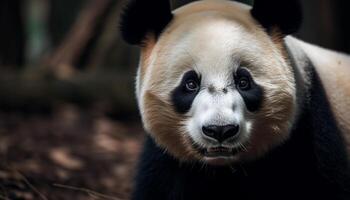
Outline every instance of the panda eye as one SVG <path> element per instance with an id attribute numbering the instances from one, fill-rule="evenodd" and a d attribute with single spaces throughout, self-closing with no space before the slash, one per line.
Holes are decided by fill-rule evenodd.
<path id="1" fill-rule="evenodd" d="M 190 79 L 191 80 L 187 80 L 186 83 L 186 90 L 190 92 L 194 92 L 198 90 L 199 88 L 199 87 L 198 83 L 194 80 Z"/>
<path id="2" fill-rule="evenodd" d="M 249 90 L 251 87 L 250 81 L 248 77 L 242 76 L 244 77 L 240 77 L 237 83 L 239 88 L 239 89 L 244 90 Z"/>

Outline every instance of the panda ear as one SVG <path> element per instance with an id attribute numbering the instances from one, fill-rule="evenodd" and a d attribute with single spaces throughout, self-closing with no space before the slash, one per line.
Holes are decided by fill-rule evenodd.
<path id="1" fill-rule="evenodd" d="M 256 20 L 269 32 L 277 28 L 282 34 L 286 35 L 294 33 L 299 30 L 302 20 L 302 9 L 299 0 L 254 0 L 254 4 L 251 13 Z"/>
<path id="2" fill-rule="evenodd" d="M 149 34 L 153 34 L 157 38 L 172 19 L 173 17 L 169 0 L 129 0 L 121 17 L 120 26 L 121 33 L 124 40 L 130 44 L 137 45 L 141 45 Z"/>

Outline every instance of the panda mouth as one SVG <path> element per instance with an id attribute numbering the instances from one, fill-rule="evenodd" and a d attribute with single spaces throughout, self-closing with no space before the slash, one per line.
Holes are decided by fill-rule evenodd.
<path id="1" fill-rule="evenodd" d="M 239 149 L 237 148 L 229 148 L 223 147 L 219 146 L 221 147 L 216 147 L 204 149 L 200 152 L 206 157 L 229 157 L 233 156 L 239 152 Z"/>
<path id="2" fill-rule="evenodd" d="M 204 147 L 201 145 L 197 143 L 191 138 L 189 138 L 192 144 L 193 149 L 202 156 L 207 159 L 218 159 L 216 158 L 229 159 L 234 158 L 238 154 L 243 151 L 247 151 L 243 144 L 235 147 L 227 147 L 220 145 L 221 146 L 209 147 Z"/>
<path id="3" fill-rule="evenodd" d="M 202 156 L 210 158 L 225 157 L 232 157 L 241 151 L 241 149 L 239 148 L 231 148 L 220 146 L 217 147 L 203 148 L 197 145 L 194 145 L 195 148 Z"/>

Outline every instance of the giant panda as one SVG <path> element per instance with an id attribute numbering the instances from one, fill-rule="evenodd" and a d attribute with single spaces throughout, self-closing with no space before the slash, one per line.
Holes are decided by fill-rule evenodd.
<path id="1" fill-rule="evenodd" d="M 301 24 L 302 18 L 300 3 L 296 0 L 255 0 L 252 7 L 234 1 L 214 0 L 196 1 L 172 11 L 169 0 L 130 0 L 121 18 L 121 34 L 127 43 L 140 46 L 141 51 L 136 83 L 136 94 L 143 123 L 148 134 L 139 163 L 132 200 L 224 200 L 259 199 L 282 200 L 287 199 L 350 200 L 349 140 L 350 134 L 350 56 L 309 44 L 289 35 L 296 32 Z"/>

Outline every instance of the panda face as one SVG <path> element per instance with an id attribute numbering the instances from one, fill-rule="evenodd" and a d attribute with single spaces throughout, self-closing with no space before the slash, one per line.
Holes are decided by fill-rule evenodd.
<path id="1" fill-rule="evenodd" d="M 284 56 L 282 41 L 277 35 L 268 35 L 251 16 L 249 8 L 241 4 L 230 2 L 205 1 L 190 4 L 174 12 L 174 18 L 157 40 L 147 40 L 143 47 L 137 81 L 137 94 L 144 126 L 160 146 L 179 159 L 185 161 L 194 160 L 216 165 L 238 162 L 255 159 L 261 156 L 273 147 L 280 144 L 288 137 L 290 128 L 293 123 L 296 108 L 295 97 L 295 82 L 291 67 Z"/>

